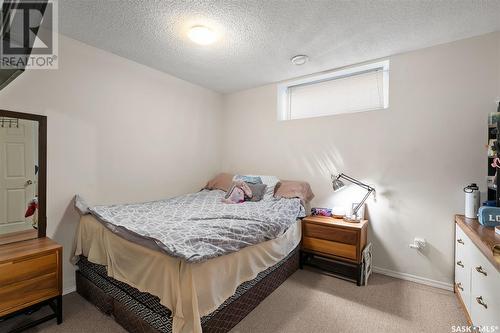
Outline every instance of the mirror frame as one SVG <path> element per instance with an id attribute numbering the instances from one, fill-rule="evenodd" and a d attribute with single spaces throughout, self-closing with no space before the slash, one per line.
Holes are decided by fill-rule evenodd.
<path id="1" fill-rule="evenodd" d="M 46 212 L 47 200 L 46 202 L 47 182 L 47 117 L 42 115 L 18 112 L 0 109 L 0 117 L 16 118 L 30 120 L 38 122 L 38 161 L 39 165 L 38 180 L 38 238 L 46 237 L 47 216 Z M 13 241 L 17 241 L 34 238 L 32 237 L 28 238 L 17 238 Z"/>

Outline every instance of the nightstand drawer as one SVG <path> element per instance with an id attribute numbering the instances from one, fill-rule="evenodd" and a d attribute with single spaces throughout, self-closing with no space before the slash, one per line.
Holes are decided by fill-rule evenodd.
<path id="1" fill-rule="evenodd" d="M 348 244 L 321 239 L 304 236 L 302 240 L 302 248 L 323 253 L 329 255 L 341 257 L 350 259 L 357 260 L 356 250 L 356 246 Z"/>
<path id="2" fill-rule="evenodd" d="M 0 315 L 7 313 L 9 309 L 18 307 L 24 305 L 29 305 L 59 295 L 57 273 L 53 273 L 39 276 L 32 279 L 23 281 L 0 287 L 0 298 L 2 301 L 0 305 Z"/>
<path id="3" fill-rule="evenodd" d="M 53 252 L 48 254 L 24 260 L 8 262 L 6 263 L 0 264 L 0 287 L 2 287 L 17 282 L 34 278 L 35 277 L 51 273 L 57 273 L 57 252 Z"/>
<path id="4" fill-rule="evenodd" d="M 350 230 L 338 228 L 333 228 L 329 226 L 325 226 L 309 223 L 304 224 L 303 232 L 305 237 L 310 237 L 341 243 L 353 245 L 357 245 L 358 236 L 358 232 L 354 230 Z"/>

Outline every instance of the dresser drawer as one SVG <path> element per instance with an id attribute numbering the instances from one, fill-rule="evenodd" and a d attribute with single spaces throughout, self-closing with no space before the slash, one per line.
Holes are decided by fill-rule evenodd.
<path id="1" fill-rule="evenodd" d="M 500 300 L 500 273 L 489 261 L 482 253 L 478 248 L 474 246 L 470 254 L 471 273 L 473 280 L 477 282 L 475 285 L 477 291 L 495 294 Z"/>
<path id="2" fill-rule="evenodd" d="M 356 246 L 348 244 L 321 239 L 304 236 L 302 240 L 302 248 L 323 253 L 329 255 L 341 257 L 354 260 L 357 260 L 356 250 Z"/>
<path id="3" fill-rule="evenodd" d="M 456 226 L 455 245 L 455 256 L 461 260 L 468 262 L 468 257 L 474 246 L 474 245 L 470 239 L 459 226 Z"/>
<path id="4" fill-rule="evenodd" d="M 50 273 L 27 280 L 0 287 L 0 300 L 2 300 L 0 304 L 0 316 L 3 313 L 8 313 L 9 309 L 21 306 L 21 305 L 26 306 L 32 303 L 37 303 L 41 301 L 59 295 L 57 273 Z"/>
<path id="5" fill-rule="evenodd" d="M 310 223 L 305 223 L 303 231 L 305 237 L 309 237 L 321 239 L 345 244 L 356 245 L 358 240 L 358 232 L 354 230 L 350 230 L 338 228 L 332 228 L 328 226 L 324 226 Z"/>
<path id="6" fill-rule="evenodd" d="M 500 274 L 482 254 L 476 247 L 471 253 L 471 316 L 473 321 L 476 326 L 500 326 Z"/>
<path id="7" fill-rule="evenodd" d="M 468 254 L 471 274 L 470 309 L 470 316 L 475 326 L 500 326 L 500 273 L 488 260 L 476 246 L 472 246 Z M 470 242 L 469 238 L 466 239 Z"/>
<path id="8" fill-rule="evenodd" d="M 7 262 L 7 263 L 0 264 L 0 288 L 13 283 L 31 279 L 35 277 L 51 273 L 56 273 L 57 269 L 57 252 L 53 252 L 48 254 L 24 260 Z"/>
<path id="9" fill-rule="evenodd" d="M 481 276 L 473 269 L 471 280 L 471 286 L 470 315 L 475 326 L 500 326 L 500 278 L 498 275 L 494 276 Z"/>
<path id="10" fill-rule="evenodd" d="M 470 295 L 470 278 L 471 268 L 469 260 L 469 253 L 473 245 L 468 237 L 458 225 L 456 225 L 455 232 L 455 259 L 454 263 L 455 273 L 455 283 L 456 289 L 468 312 L 470 313 L 471 300 Z"/>
<path id="11" fill-rule="evenodd" d="M 470 304 L 471 300 L 470 295 L 471 290 L 470 275 L 470 270 L 465 271 L 464 269 L 460 268 L 455 268 L 455 284 L 456 290 L 465 306 L 468 312 L 470 313 Z"/>

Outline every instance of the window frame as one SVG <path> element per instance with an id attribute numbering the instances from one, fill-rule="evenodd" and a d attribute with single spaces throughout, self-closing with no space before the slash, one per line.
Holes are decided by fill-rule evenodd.
<path id="1" fill-rule="evenodd" d="M 286 81 L 277 85 L 277 116 L 279 121 L 306 119 L 311 118 L 327 116 L 333 116 L 368 111 L 381 110 L 389 108 L 389 77 L 390 59 L 354 66 L 346 68 L 313 75 L 298 79 Z M 310 117 L 294 118 L 291 117 L 290 102 L 291 95 L 289 92 L 292 87 L 307 85 L 313 85 L 319 83 L 360 75 L 381 70 L 383 73 L 383 99 L 384 105 L 380 108 L 344 112 L 325 115 L 311 115 Z"/>

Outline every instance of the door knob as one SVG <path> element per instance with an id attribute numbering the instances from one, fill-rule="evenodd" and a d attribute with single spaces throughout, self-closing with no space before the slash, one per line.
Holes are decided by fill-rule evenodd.
<path id="1" fill-rule="evenodd" d="M 464 291 L 464 289 L 462 285 L 462 283 L 458 282 L 456 285 L 456 287 L 462 291 Z"/>
<path id="2" fill-rule="evenodd" d="M 463 261 L 457 261 L 457 263 L 456 264 L 461 267 L 464 268 L 464 266 L 462 262 Z"/>
<path id="3" fill-rule="evenodd" d="M 27 180 L 26 182 L 26 186 L 32 185 L 33 184 L 32 180 Z"/>
<path id="4" fill-rule="evenodd" d="M 464 245 L 464 241 L 461 239 L 457 239 L 457 242 L 460 244 Z"/>

